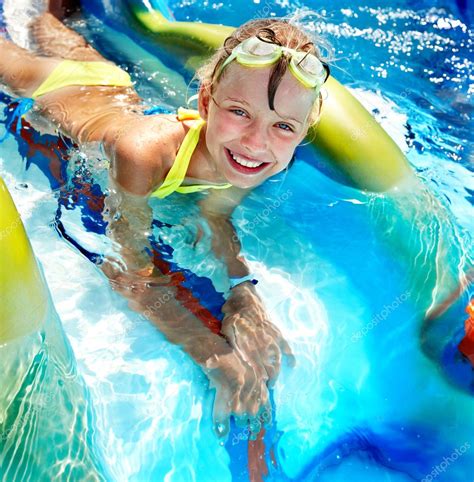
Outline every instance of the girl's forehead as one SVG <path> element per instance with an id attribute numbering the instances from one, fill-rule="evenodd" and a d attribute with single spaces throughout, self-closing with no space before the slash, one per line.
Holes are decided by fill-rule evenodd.
<path id="1" fill-rule="evenodd" d="M 218 102 L 222 102 L 228 99 L 233 100 L 239 99 L 259 110 L 266 109 L 271 113 L 268 100 L 268 88 L 272 67 L 244 67 L 235 62 L 228 66 L 225 73 L 219 81 L 215 89 L 215 97 Z M 299 120 L 304 120 L 305 116 L 312 107 L 315 100 L 314 91 L 303 86 L 287 69 L 280 82 L 276 91 L 274 102 L 274 106 L 278 113 L 293 117 L 298 116 Z"/>

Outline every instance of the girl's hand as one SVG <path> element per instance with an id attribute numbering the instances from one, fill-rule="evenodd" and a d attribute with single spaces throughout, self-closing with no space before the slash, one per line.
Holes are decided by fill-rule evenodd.
<path id="1" fill-rule="evenodd" d="M 241 354 L 242 358 L 252 365 L 260 366 L 264 369 L 268 377 L 270 388 L 274 384 L 279 374 L 281 367 L 282 353 L 286 355 L 290 364 L 294 366 L 294 357 L 288 344 L 277 327 L 271 323 L 266 313 L 263 303 L 257 294 L 254 287 L 248 283 L 243 283 L 232 289 L 230 296 L 222 309 L 225 315 L 222 324 L 222 332 L 227 338 L 232 347 Z"/>
<path id="2" fill-rule="evenodd" d="M 214 355 L 206 362 L 204 369 L 210 381 L 210 387 L 216 389 L 213 412 L 214 429 L 219 437 L 224 437 L 228 435 L 230 416 L 234 416 L 238 426 L 249 427 L 251 432 L 256 435 L 260 432 L 262 421 L 261 413 L 270 413 L 269 396 L 267 385 L 268 378 L 265 371 L 259 366 L 255 366 L 247 362 L 235 350 L 220 356 Z"/>

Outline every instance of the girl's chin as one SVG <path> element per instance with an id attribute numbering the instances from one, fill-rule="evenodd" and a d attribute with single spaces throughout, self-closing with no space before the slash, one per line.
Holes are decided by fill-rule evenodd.
<path id="1" fill-rule="evenodd" d="M 253 176 L 243 175 L 237 172 L 227 165 L 223 171 L 223 175 L 227 180 L 227 182 L 231 183 L 233 186 L 244 189 L 255 187 L 262 183 L 262 182 L 266 180 L 267 176 Z"/>

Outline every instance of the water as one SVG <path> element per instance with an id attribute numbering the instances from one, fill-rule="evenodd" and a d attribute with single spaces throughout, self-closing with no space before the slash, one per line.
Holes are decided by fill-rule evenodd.
<path id="1" fill-rule="evenodd" d="M 244 254 L 260 281 L 258 287 L 273 322 L 281 329 L 296 355 L 296 368 L 285 367 L 273 392 L 272 427 L 265 436 L 263 448 L 248 442 L 248 430 L 234 426 L 224 447 L 212 432 L 212 397 L 202 373 L 181 350 L 170 344 L 147 321 L 129 309 L 123 297 L 111 291 L 105 278 L 79 250 L 103 254 L 111 249 L 103 234 L 104 227 L 91 199 L 100 200 L 100 190 L 106 190 L 106 163 L 91 152 L 88 156 L 69 150 L 70 162 L 41 148 L 56 138 L 9 138 L 1 150 L 0 173 L 10 187 L 42 266 L 65 333 L 53 315 L 44 339 L 23 341 L 36 354 L 47 341 L 65 357 L 46 356 L 39 365 L 52 367 L 42 386 L 50 404 L 56 378 L 69 380 L 57 404 L 60 423 L 53 429 L 47 425 L 26 437 L 28 405 L 22 404 L 3 432 L 10 445 L 0 445 L 0 460 L 5 480 L 24 480 L 28 470 L 9 455 L 17 442 L 17 452 L 27 451 L 28 441 L 37 448 L 36 467 L 68 467 L 66 461 L 80 461 L 92 478 L 112 480 L 246 480 L 258 454 L 263 452 L 270 480 L 461 481 L 473 479 L 474 433 L 472 370 L 455 349 L 463 335 L 464 310 L 471 288 L 467 289 L 456 304 L 432 325 L 423 322 L 422 312 L 444 300 L 472 264 L 473 201 L 472 150 L 472 32 L 468 14 L 452 3 L 378 2 L 377 8 L 339 2 L 336 6 L 310 5 L 326 18 L 320 30 L 333 43 L 338 61 L 332 71 L 374 114 L 407 155 L 421 181 L 407 192 L 378 195 L 365 194 L 337 183 L 314 167 L 322 167 L 312 150 L 302 148 L 291 171 L 260 188 L 235 211 L 234 223 L 241 239 Z M 217 311 L 226 282 L 218 261 L 211 258 L 209 233 L 189 197 L 172 197 L 173 212 L 156 202 L 152 207 L 159 222 L 154 231 L 170 248 L 169 261 L 190 271 L 188 282 L 196 292 L 202 287 L 203 304 Z M 247 4 L 169 3 L 178 20 L 194 19 L 238 25 L 249 18 L 294 11 L 287 2 Z M 188 76 L 170 58 L 160 56 L 167 83 L 145 62 L 135 67 L 140 91 L 150 102 L 173 106 L 183 103 Z M 113 36 L 91 18 L 75 24 L 113 58 L 119 57 Z M 96 3 L 87 1 L 88 10 L 106 20 L 109 27 L 130 32 L 123 10 Z M 45 449 L 56 436 L 83 448 L 65 456 Z M 6 471 L 5 460 L 14 460 L 20 469 Z M 211 297 L 205 282 L 212 278 L 216 292 Z M 205 231 L 201 241 L 192 247 L 199 227 Z M 11 368 L 14 356 L 4 351 L 2 357 Z M 68 438 L 63 435 L 67 427 L 74 427 Z M 143 39 L 141 46 L 155 52 Z M 73 350 L 67 351 L 66 334 Z"/>

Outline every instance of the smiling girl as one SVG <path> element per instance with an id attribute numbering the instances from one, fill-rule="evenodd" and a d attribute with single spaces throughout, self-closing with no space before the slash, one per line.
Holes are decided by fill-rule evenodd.
<path id="1" fill-rule="evenodd" d="M 28 103 L 81 146 L 94 141 L 101 143 L 111 163 L 110 180 L 115 193 L 106 200 L 109 219 L 108 234 L 119 243 L 122 265 L 107 260 L 101 267 L 115 289 L 128 298 L 130 306 L 150 318 L 171 341 L 181 346 L 204 369 L 216 391 L 214 420 L 220 434 L 226 434 L 230 414 L 258 434 L 262 411 L 269 412 L 269 389 L 280 372 L 282 353 L 292 359 L 291 350 L 278 329 L 270 321 L 245 261 L 240 255 L 240 244 L 230 220 L 233 210 L 251 190 L 290 166 L 295 149 L 318 118 L 322 103 L 320 89 L 330 73 L 317 48 L 303 32 L 286 21 L 267 19 L 252 21 L 235 30 L 206 65 L 199 70 L 198 112 L 180 108 L 177 115 L 148 115 L 127 73 L 105 59 L 79 36 L 48 13 L 33 21 L 31 30 L 41 55 L 36 55 L 0 38 L 0 78 L 14 93 L 31 99 Z M 185 193 L 207 190 L 207 196 L 198 204 L 213 233 L 213 250 L 227 265 L 231 291 L 222 309 L 224 316 L 220 333 L 213 332 L 179 301 L 178 288 L 167 274 L 160 273 L 151 260 L 148 237 L 153 215 L 147 200 L 151 197 L 165 198 L 173 192 Z"/>

